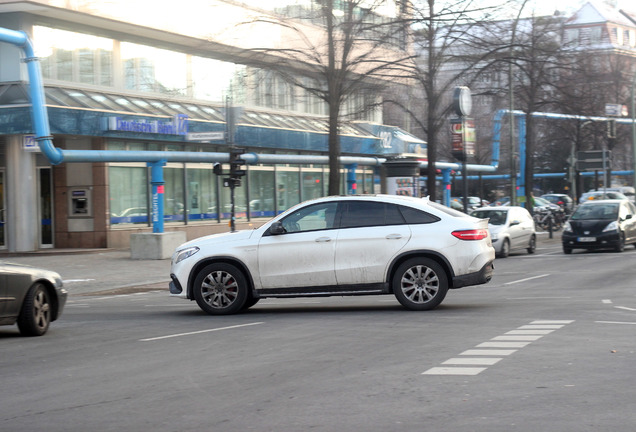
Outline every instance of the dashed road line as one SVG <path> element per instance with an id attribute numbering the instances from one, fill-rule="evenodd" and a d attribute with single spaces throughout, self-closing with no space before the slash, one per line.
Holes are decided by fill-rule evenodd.
<path id="1" fill-rule="evenodd" d="M 441 366 L 428 369 L 421 375 L 441 375 L 474 376 L 486 370 L 488 366 L 495 365 L 505 357 L 514 353 L 546 335 L 575 321 L 572 320 L 535 320 L 514 330 L 509 331 L 504 334 L 493 338 L 459 354 L 463 357 L 456 357 L 446 360 Z M 486 366 L 484 367 L 466 367 L 468 366 Z"/>
<path id="2" fill-rule="evenodd" d="M 250 323 L 225 327 L 202 330 L 184 333 L 174 334 L 150 338 L 140 339 L 139 342 L 144 342 L 160 340 L 178 337 L 194 335 L 199 334 L 219 331 L 239 328 L 251 326 L 256 325 L 264 324 L 264 322 L 253 322 L 255 323 Z"/>

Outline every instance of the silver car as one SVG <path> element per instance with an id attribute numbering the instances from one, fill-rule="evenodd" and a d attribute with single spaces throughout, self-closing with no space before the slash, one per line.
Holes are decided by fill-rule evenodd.
<path id="1" fill-rule="evenodd" d="M 531 254 L 535 252 L 536 248 L 536 235 L 534 222 L 532 217 L 526 209 L 518 206 L 502 206 L 498 207 L 487 207 L 474 210 L 471 215 L 478 218 L 489 218 L 488 225 L 494 247 L 498 257 L 504 258 L 508 256 L 510 252 L 524 250 Z"/>
<path id="2" fill-rule="evenodd" d="M 0 325 L 12 325 L 16 323 L 21 333 L 26 336 L 40 336 L 46 333 L 51 322 L 59 318 L 61 314 L 67 298 L 67 292 L 64 288 L 60 275 L 55 272 L 22 265 L 0 262 Z"/>

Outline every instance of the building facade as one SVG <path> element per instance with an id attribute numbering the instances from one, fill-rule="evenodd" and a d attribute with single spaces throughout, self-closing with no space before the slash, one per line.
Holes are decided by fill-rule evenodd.
<path id="1" fill-rule="evenodd" d="M 259 22 L 265 11 L 227 1 L 194 1 L 182 8 L 171 2 L 126 1 L 120 2 L 38 0 L 26 2 L 0 1 L 0 27 L 27 32 L 33 42 L 42 70 L 47 108 L 54 145 L 62 149 L 86 150 L 228 152 L 232 144 L 252 153 L 269 155 L 272 163 L 249 165 L 241 186 L 235 190 L 238 225 L 257 223 L 259 218 L 270 217 L 299 202 L 327 194 L 328 168 L 316 157 L 328 155 L 326 107 L 320 100 L 264 67 L 247 66 L 239 49 L 254 43 L 254 38 L 275 48 L 287 36 Z M 35 144 L 29 109 L 28 79 L 17 47 L 0 43 L 0 250 L 18 252 L 49 248 L 128 248 L 131 233 L 148 231 L 151 226 L 150 168 L 144 163 L 66 163 L 52 165 Z M 188 238 L 226 230 L 230 216 L 230 189 L 223 186 L 223 177 L 215 174 L 211 163 L 168 163 L 165 167 L 165 230 L 186 230 Z M 374 105 L 376 96 L 362 93 L 351 98 L 344 109 L 351 120 L 340 126 L 341 154 L 374 158 L 416 153 L 425 156 L 425 142 L 397 128 L 382 124 L 381 110 L 359 110 L 362 105 Z M 354 164 L 342 167 L 341 193 L 379 192 L 379 166 Z M 308 163 L 286 163 L 286 155 L 305 155 Z M 228 112 L 235 116 L 235 128 L 227 129 Z"/>

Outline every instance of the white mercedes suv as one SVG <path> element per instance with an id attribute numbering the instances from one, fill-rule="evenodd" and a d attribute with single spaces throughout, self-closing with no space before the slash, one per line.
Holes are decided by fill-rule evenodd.
<path id="1" fill-rule="evenodd" d="M 172 258 L 170 292 L 172 296 L 196 301 L 201 309 L 213 315 L 238 313 L 256 304 L 261 298 L 393 294 L 404 307 L 411 310 L 431 310 L 442 302 L 449 289 L 487 283 L 492 277 L 495 254 L 486 220 L 475 218 L 433 202 L 428 199 L 388 195 L 360 195 L 319 198 L 296 205 L 256 229 L 206 236 L 186 243 L 177 248 Z"/>

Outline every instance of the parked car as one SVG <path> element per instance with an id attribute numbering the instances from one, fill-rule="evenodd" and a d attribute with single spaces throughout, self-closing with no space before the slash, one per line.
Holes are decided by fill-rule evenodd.
<path id="1" fill-rule="evenodd" d="M 468 196 L 467 199 L 467 204 L 468 210 L 469 212 L 484 205 L 482 200 L 478 197 L 472 196 Z M 460 204 L 462 211 L 464 207 L 464 198 L 462 197 L 451 197 L 451 200 Z"/>
<path id="2" fill-rule="evenodd" d="M 0 262 L 0 325 L 12 325 L 16 323 L 21 333 L 26 336 L 39 336 L 46 333 L 51 323 L 60 317 L 67 298 L 67 293 L 63 286 L 60 275 L 55 272 L 22 265 Z"/>
<path id="3" fill-rule="evenodd" d="M 565 194 L 545 194 L 540 197 L 546 200 L 553 204 L 558 205 L 563 209 L 566 214 L 570 214 L 572 212 L 574 205 L 572 198 Z"/>
<path id="4" fill-rule="evenodd" d="M 616 199 L 625 200 L 629 199 L 625 195 L 619 192 L 613 191 L 604 191 L 590 191 L 583 194 L 580 198 L 579 203 L 582 203 L 591 200 L 611 200 Z"/>
<path id="5" fill-rule="evenodd" d="M 585 202 L 578 207 L 564 226 L 562 237 L 562 244 L 564 253 L 569 254 L 575 249 L 613 249 L 619 252 L 623 251 L 626 244 L 636 244 L 636 207 L 629 200 L 591 200 Z"/>
<path id="6" fill-rule="evenodd" d="M 371 294 L 393 294 L 404 307 L 411 310 L 427 310 L 438 307 L 449 289 L 486 283 L 492 278 L 495 254 L 486 221 L 475 218 L 424 198 L 383 195 L 362 195 L 319 198 L 296 205 L 254 230 L 225 233 L 202 237 L 179 246 L 172 257 L 170 295 L 196 301 L 201 309 L 212 315 L 235 313 L 250 307 L 264 297 L 337 296 Z"/>
<path id="7" fill-rule="evenodd" d="M 493 243 L 497 256 L 504 258 L 508 256 L 511 252 L 525 250 L 531 254 L 535 252 L 536 248 L 536 235 L 534 222 L 532 217 L 526 209 L 518 206 L 501 206 L 496 208 L 490 207 L 476 209 L 470 214 L 474 217 L 488 219 L 488 225 Z"/>
<path id="8" fill-rule="evenodd" d="M 622 194 L 628 199 L 634 203 L 636 199 L 636 189 L 631 186 L 618 186 L 616 187 L 612 187 L 603 189 L 593 190 L 588 191 L 591 192 L 617 192 Z"/>

